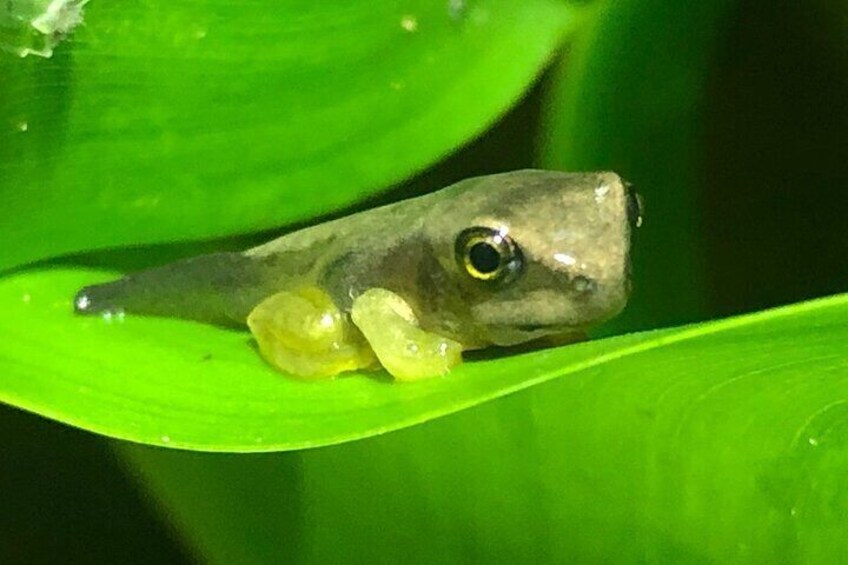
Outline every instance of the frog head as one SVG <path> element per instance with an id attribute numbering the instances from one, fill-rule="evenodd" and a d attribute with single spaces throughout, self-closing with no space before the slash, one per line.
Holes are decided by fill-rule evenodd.
<path id="1" fill-rule="evenodd" d="M 442 267 L 454 283 L 453 287 L 461 297 L 466 325 L 474 335 L 468 340 L 501 345 L 512 345 L 548 335 L 576 333 L 613 317 L 624 308 L 630 291 L 629 255 L 631 232 L 641 221 L 638 197 L 615 173 L 572 173 L 526 170 L 468 180 L 455 186 L 455 197 L 434 208 L 426 225 L 428 237 L 439 249 Z"/>

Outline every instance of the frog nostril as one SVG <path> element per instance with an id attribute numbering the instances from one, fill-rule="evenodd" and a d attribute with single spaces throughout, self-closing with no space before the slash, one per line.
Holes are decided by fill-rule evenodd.
<path id="1" fill-rule="evenodd" d="M 572 288 L 577 292 L 581 294 L 587 294 L 595 291 L 597 287 L 596 281 L 590 278 L 586 277 L 582 275 L 577 275 L 579 276 L 574 277 L 571 283 Z"/>

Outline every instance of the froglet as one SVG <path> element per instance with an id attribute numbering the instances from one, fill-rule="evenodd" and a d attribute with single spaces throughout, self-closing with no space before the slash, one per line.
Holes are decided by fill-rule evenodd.
<path id="1" fill-rule="evenodd" d="M 463 180 L 443 190 L 297 231 L 243 252 L 226 252 L 204 255 L 129 275 L 116 281 L 83 288 L 74 299 L 75 310 L 82 314 L 119 312 L 183 318 L 220 325 L 249 326 L 263 357 L 279 371 L 302 378 L 330 377 L 346 371 L 383 367 L 400 382 L 444 374 L 461 361 L 461 352 L 493 345 L 510 346 L 549 336 L 566 339 L 579 338 L 587 329 L 616 315 L 624 308 L 630 290 L 630 233 L 641 219 L 637 195 L 614 172 L 570 173 L 536 170 L 524 170 Z"/>

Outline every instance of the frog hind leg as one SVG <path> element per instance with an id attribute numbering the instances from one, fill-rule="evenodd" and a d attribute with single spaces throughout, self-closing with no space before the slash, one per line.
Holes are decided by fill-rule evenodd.
<path id="1" fill-rule="evenodd" d="M 462 345 L 449 338 L 421 329 L 413 312 L 408 303 L 400 296 L 386 289 L 375 288 L 367 291 L 355 299 L 351 312 L 351 318 L 367 340 L 382 365 L 399 381 L 412 381 L 445 374 L 454 366 L 461 363 Z"/>
<path id="2" fill-rule="evenodd" d="M 248 314 L 247 323 L 257 342 L 261 355 L 276 369 L 300 378 L 313 379 L 332 377 L 343 372 L 372 367 L 376 361 L 372 350 L 347 317 L 340 312 L 326 292 L 313 286 L 291 291 L 279 292 L 263 300 Z"/>

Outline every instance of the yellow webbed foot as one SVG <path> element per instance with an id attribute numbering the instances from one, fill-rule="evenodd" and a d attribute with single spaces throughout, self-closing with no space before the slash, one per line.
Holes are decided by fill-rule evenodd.
<path id="1" fill-rule="evenodd" d="M 380 362 L 398 381 L 411 381 L 445 374 L 454 366 L 460 363 L 462 348 L 461 344 L 453 340 L 421 329 L 410 306 L 402 297 L 385 289 L 375 288 L 367 291 L 355 299 L 351 313 L 351 318 L 367 340 Z"/>
<path id="2" fill-rule="evenodd" d="M 376 360 L 372 351 L 357 330 L 336 306 L 327 294 L 317 287 L 307 287 L 293 292 L 286 291 L 275 294 L 264 300 L 252 310 L 247 319 L 248 326 L 256 339 L 262 356 L 274 367 L 284 372 L 303 378 L 314 378 L 331 377 L 343 372 L 372 367 Z"/>

